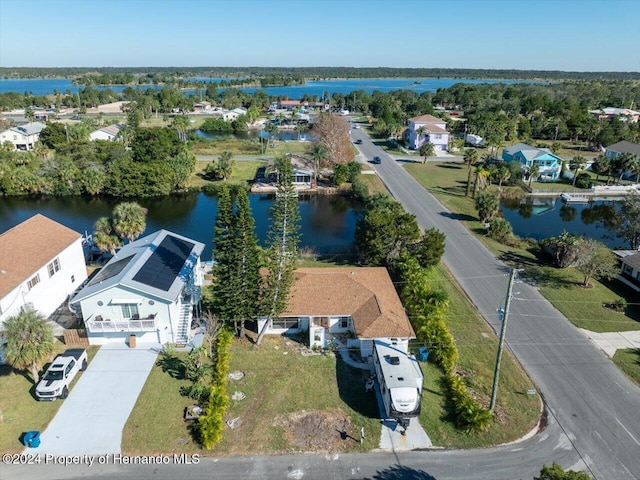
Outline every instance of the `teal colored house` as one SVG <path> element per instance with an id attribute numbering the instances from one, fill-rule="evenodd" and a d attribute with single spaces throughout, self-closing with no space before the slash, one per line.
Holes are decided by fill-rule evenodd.
<path id="1" fill-rule="evenodd" d="M 507 162 L 515 161 L 519 162 L 526 174 L 535 162 L 539 167 L 539 175 L 536 181 L 556 181 L 560 178 L 562 162 L 561 158 L 551 153 L 549 149 L 532 147 L 523 143 L 519 143 L 502 150 L 502 159 Z"/>

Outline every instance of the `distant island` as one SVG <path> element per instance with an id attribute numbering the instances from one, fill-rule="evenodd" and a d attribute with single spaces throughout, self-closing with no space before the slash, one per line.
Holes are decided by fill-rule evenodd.
<path id="1" fill-rule="evenodd" d="M 260 79 L 269 78 L 272 85 L 294 78 L 296 83 L 302 80 L 385 78 L 449 78 L 495 80 L 529 80 L 546 81 L 579 80 L 589 81 L 640 80 L 640 72 L 569 72 L 553 70 L 481 69 L 447 68 L 400 68 L 378 67 L 59 67 L 55 68 L 43 67 L 0 67 L 0 79 L 50 78 L 63 78 L 86 79 L 84 83 L 105 85 L 86 80 L 91 77 L 102 77 L 103 80 L 125 76 L 131 80 L 125 84 L 153 83 L 153 78 L 157 77 L 174 81 L 196 77 L 205 78 L 251 79 L 261 85 Z"/>

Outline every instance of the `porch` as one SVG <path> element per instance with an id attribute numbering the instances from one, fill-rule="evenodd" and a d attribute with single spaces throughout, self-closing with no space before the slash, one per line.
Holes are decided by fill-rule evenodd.
<path id="1" fill-rule="evenodd" d="M 155 317 L 155 314 L 154 314 L 142 319 L 120 320 L 103 319 L 99 314 L 92 320 L 85 321 L 86 328 L 91 333 L 103 333 L 126 332 L 148 332 L 157 330 L 157 325 Z"/>

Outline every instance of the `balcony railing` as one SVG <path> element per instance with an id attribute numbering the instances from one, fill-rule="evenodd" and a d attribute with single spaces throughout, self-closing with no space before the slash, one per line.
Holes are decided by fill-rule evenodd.
<path id="1" fill-rule="evenodd" d="M 119 321 L 103 320 L 95 320 L 86 322 L 87 329 L 92 333 L 104 333 L 127 332 L 131 332 L 156 331 L 156 323 L 155 319 L 144 319 L 142 320 Z"/>

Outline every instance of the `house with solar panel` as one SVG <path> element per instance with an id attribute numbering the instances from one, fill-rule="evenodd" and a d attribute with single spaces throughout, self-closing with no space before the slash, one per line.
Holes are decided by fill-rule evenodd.
<path id="1" fill-rule="evenodd" d="M 126 245 L 70 300 L 70 309 L 81 317 L 85 325 L 90 344 L 104 344 L 114 342 L 126 342 L 134 334 L 137 342 L 186 344 L 189 340 L 190 328 L 194 313 L 199 311 L 202 281 L 200 270 L 200 257 L 204 249 L 204 244 L 163 229 Z"/>

